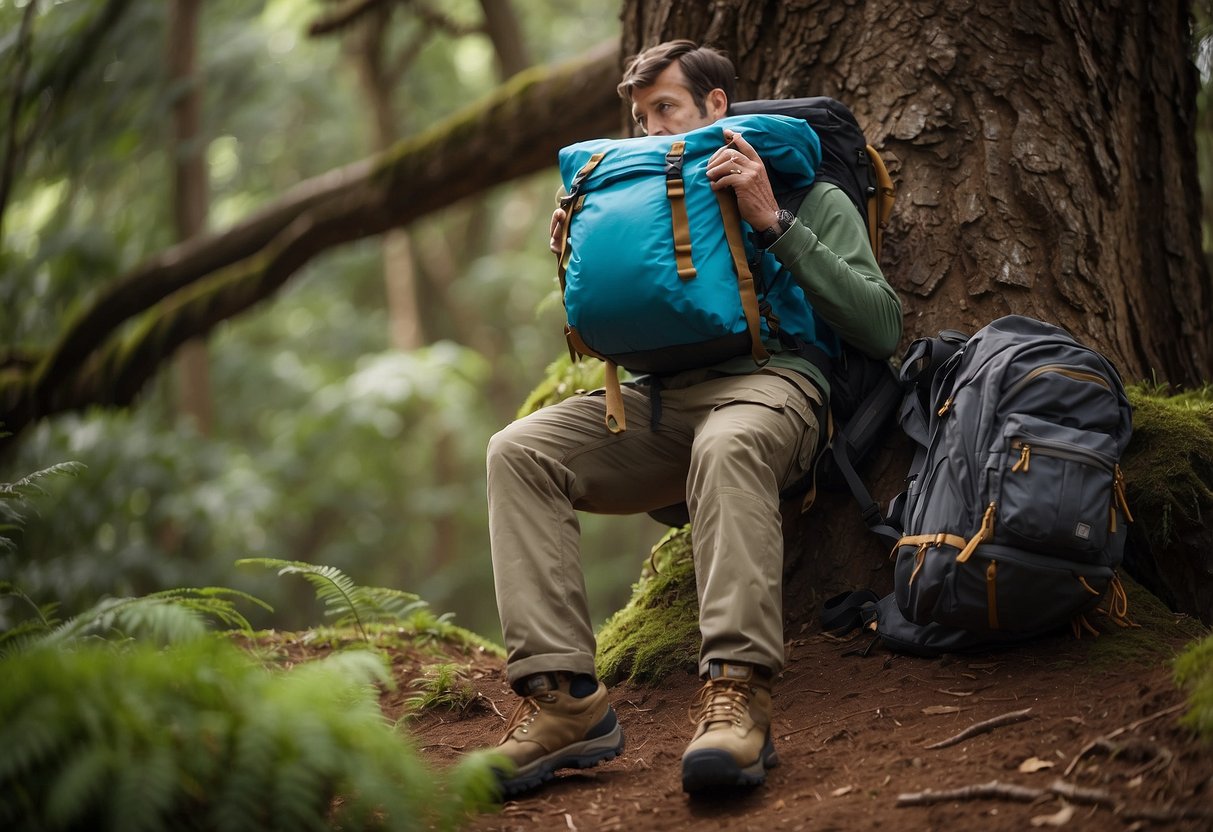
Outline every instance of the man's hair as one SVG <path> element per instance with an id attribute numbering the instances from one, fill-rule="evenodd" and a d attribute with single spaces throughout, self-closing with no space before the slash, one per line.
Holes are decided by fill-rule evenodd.
<path id="1" fill-rule="evenodd" d="M 730 59 L 722 52 L 686 39 L 680 39 L 661 43 L 643 50 L 631 58 L 616 91 L 624 101 L 631 101 L 634 90 L 651 86 L 659 75 L 676 61 L 680 64 L 689 91 L 702 114 L 706 112 L 705 100 L 708 93 L 717 88 L 722 89 L 731 105 L 734 95 L 735 69 Z"/>

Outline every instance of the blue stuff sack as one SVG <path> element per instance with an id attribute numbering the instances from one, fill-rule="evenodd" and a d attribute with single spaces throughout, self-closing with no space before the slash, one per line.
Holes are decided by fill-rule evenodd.
<path id="1" fill-rule="evenodd" d="M 707 161 L 724 143 L 725 127 L 743 136 L 762 158 L 777 193 L 807 188 L 812 182 L 821 154 L 818 136 L 803 119 L 772 115 L 727 116 L 711 125 L 681 135 L 591 140 L 561 149 L 559 161 L 565 192 L 562 202 L 569 214 L 559 263 L 570 350 L 595 357 L 640 373 L 668 373 L 712 364 L 749 352 L 759 364 L 767 357 L 761 340 L 773 334 L 764 314 L 772 309 L 782 330 L 813 340 L 814 317 L 797 283 L 780 270 L 773 255 L 756 251 L 748 241 L 751 229 L 739 217 L 732 189 L 713 192 L 706 174 Z"/>

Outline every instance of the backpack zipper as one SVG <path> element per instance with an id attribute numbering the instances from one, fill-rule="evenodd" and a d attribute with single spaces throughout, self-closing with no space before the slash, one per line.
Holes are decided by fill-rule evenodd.
<path id="1" fill-rule="evenodd" d="M 1004 394 L 1004 398 L 1011 398 L 1025 386 L 1040 376 L 1046 373 L 1058 373 L 1073 379 L 1097 384 L 1111 391 L 1111 386 L 1107 379 L 1095 373 L 1060 364 L 1049 364 L 1036 367 L 1018 381 Z"/>
<path id="2" fill-rule="evenodd" d="M 1095 465 L 1114 474 L 1117 467 L 1093 452 L 1063 444 L 1040 440 L 1029 442 L 1020 439 L 1012 441 L 1010 449 L 1019 451 L 1019 457 L 1010 470 L 1014 472 L 1028 472 L 1032 453 L 1088 465 Z"/>

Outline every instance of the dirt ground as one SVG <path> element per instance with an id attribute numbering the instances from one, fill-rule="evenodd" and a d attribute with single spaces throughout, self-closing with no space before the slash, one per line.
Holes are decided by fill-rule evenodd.
<path id="1" fill-rule="evenodd" d="M 760 788 L 691 800 L 680 789 L 680 756 L 692 730 L 686 709 L 700 683 L 690 673 L 676 673 L 656 687 L 616 686 L 611 698 L 627 737 L 622 756 L 590 770 L 560 773 L 555 781 L 470 822 L 472 830 L 851 830 L 872 829 L 1023 830 L 1032 828 L 1213 830 L 1213 747 L 1177 724 L 1185 700 L 1172 682 L 1169 657 L 1193 636 L 1192 624 L 1151 624 L 1151 632 L 1118 631 L 1078 640 L 1066 635 L 980 657 L 916 658 L 892 655 L 879 647 L 862 656 L 867 638 L 840 641 L 809 630 L 788 644 L 788 666 L 775 687 L 774 732 L 781 762 Z M 496 742 L 517 700 L 505 682 L 501 660 L 472 651 L 457 661 L 470 665 L 480 704 L 461 714 L 435 709 L 407 721 L 425 757 L 441 767 L 468 750 Z M 388 717 L 400 717 L 419 666 L 401 657 L 396 664 L 400 687 L 383 698 Z M 928 748 L 986 720 L 1025 711 L 1018 719 L 945 747 Z M 960 789 L 971 792 L 928 804 L 921 792 Z M 901 805 L 918 792 L 919 805 Z"/>

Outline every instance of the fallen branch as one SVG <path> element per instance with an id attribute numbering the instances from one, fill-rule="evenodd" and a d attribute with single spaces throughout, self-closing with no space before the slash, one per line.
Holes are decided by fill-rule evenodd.
<path id="1" fill-rule="evenodd" d="M 937 803 L 966 800 L 997 799 L 1028 803 L 1050 795 L 1063 797 L 1073 802 L 1090 805 L 1115 806 L 1117 802 L 1110 794 L 1101 790 L 1084 788 L 1056 780 L 1046 788 L 1027 787 L 999 781 L 947 790 L 926 790 L 922 792 L 900 794 L 897 799 L 896 807 L 931 805 Z"/>
<path id="2" fill-rule="evenodd" d="M 1018 711 L 1011 712 L 972 725 L 950 738 L 925 746 L 925 748 L 933 750 L 952 746 L 979 734 L 985 733 L 999 727 L 1031 719 L 1030 708 Z"/>
<path id="3" fill-rule="evenodd" d="M 1106 791 L 1077 786 L 1058 779 L 1045 788 L 1027 787 L 999 781 L 947 790 L 925 790 L 921 792 L 899 794 L 896 807 L 923 806 L 946 802 L 991 799 L 1028 803 L 1050 796 L 1060 797 L 1072 803 L 1097 806 L 1112 809 L 1123 819 L 1163 822 L 1204 819 L 1213 819 L 1213 809 L 1202 807 L 1174 806 L 1129 808 Z"/>
<path id="4" fill-rule="evenodd" d="M 1081 759 L 1093 750 L 1113 747 L 1111 740 L 1124 733 L 1135 730 L 1148 723 L 1183 709 L 1188 705 L 1185 701 L 1178 704 L 1142 718 L 1134 722 L 1092 740 L 1077 753 L 1063 773 L 1063 777 L 1068 777 Z"/>

